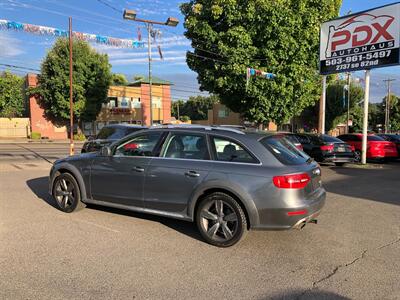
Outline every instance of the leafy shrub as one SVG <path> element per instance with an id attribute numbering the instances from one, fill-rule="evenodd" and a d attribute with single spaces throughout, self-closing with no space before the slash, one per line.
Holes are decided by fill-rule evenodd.
<path id="1" fill-rule="evenodd" d="M 73 139 L 77 141 L 84 141 L 86 140 L 86 136 L 82 133 L 77 133 L 79 134 L 74 134 Z"/>
<path id="2" fill-rule="evenodd" d="M 41 139 L 41 133 L 37 132 L 32 132 L 31 135 L 31 139 L 32 139 L 36 140 Z"/>

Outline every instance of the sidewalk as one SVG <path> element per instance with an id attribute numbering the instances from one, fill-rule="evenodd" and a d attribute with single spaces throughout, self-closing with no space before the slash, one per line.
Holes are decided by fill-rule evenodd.
<path id="1" fill-rule="evenodd" d="M 60 140 L 42 139 L 34 140 L 26 138 L 0 138 L 0 144 L 25 144 L 29 143 L 42 144 L 52 143 L 53 144 L 69 144 L 71 140 L 67 139 Z M 74 141 L 74 144 L 82 144 L 86 141 Z"/>

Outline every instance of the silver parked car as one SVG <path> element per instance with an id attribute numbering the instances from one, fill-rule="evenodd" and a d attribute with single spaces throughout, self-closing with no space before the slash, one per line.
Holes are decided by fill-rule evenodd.
<path id="1" fill-rule="evenodd" d="M 222 247 L 230 246 L 240 241 L 249 229 L 276 230 L 300 228 L 309 222 L 315 222 L 325 202 L 325 191 L 321 183 L 321 171 L 318 164 L 298 149 L 281 135 L 254 133 L 248 133 L 232 128 L 189 126 L 166 126 L 140 131 L 102 148 L 100 152 L 83 154 L 69 157 L 56 161 L 50 173 L 50 190 L 60 210 L 70 213 L 85 203 L 94 204 L 165 216 L 195 222 L 202 236 L 208 243 Z"/>

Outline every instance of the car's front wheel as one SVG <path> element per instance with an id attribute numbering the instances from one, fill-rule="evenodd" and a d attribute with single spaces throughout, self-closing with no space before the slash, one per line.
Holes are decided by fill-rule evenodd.
<path id="1" fill-rule="evenodd" d="M 233 245 L 240 241 L 247 232 L 247 222 L 245 214 L 242 208 L 234 198 L 227 194 L 219 192 L 215 192 L 207 196 L 200 202 L 196 212 L 196 218 L 197 226 L 203 238 L 210 244 L 220 247 L 228 247 Z"/>
<path id="2" fill-rule="evenodd" d="M 69 213 L 84 206 L 82 202 L 81 203 L 81 198 L 79 186 L 76 180 L 71 174 L 67 173 L 62 173 L 55 178 L 53 185 L 52 193 L 55 200 L 57 206 L 60 210 L 64 212 Z"/>

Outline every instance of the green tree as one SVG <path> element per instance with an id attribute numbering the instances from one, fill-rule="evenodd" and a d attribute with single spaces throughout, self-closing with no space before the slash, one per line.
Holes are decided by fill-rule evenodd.
<path id="1" fill-rule="evenodd" d="M 208 110 L 212 108 L 214 103 L 219 102 L 219 98 L 215 95 L 211 95 L 209 96 L 191 96 L 186 102 L 179 100 L 173 103 L 172 108 L 172 115 L 178 118 L 178 113 L 177 109 L 179 104 L 179 116 L 188 116 L 192 120 L 207 120 L 208 116 Z"/>
<path id="2" fill-rule="evenodd" d="M 99 112 L 102 104 L 106 101 L 109 86 L 111 82 L 111 68 L 106 54 L 98 54 L 86 41 L 74 40 L 73 45 L 73 86 L 74 118 L 83 121 L 90 121 L 95 119 Z M 45 110 L 47 117 L 59 124 L 65 124 L 70 117 L 69 106 L 69 47 L 68 40 L 64 38 L 60 38 L 56 42 L 53 47 L 48 53 L 41 66 L 41 73 L 39 77 L 39 86 L 31 92 L 38 93 L 41 97 L 41 104 Z"/>
<path id="3" fill-rule="evenodd" d="M 382 104 L 384 103 L 370 103 L 369 106 L 369 117 L 368 121 L 369 123 L 369 127 L 376 131 L 378 130 L 378 126 L 382 126 L 384 124 L 385 116 L 385 109 L 383 105 Z"/>
<path id="4" fill-rule="evenodd" d="M 390 106 L 389 115 L 390 123 L 390 131 L 400 131 L 400 99 L 397 95 L 391 94 L 390 97 L 390 102 L 389 106 Z M 382 124 L 384 124 L 385 108 L 384 104 L 386 103 L 386 99 L 387 97 L 385 96 L 381 105 L 382 115 L 383 120 Z"/>
<path id="5" fill-rule="evenodd" d="M 197 73 L 201 89 L 208 91 L 219 96 L 222 103 L 235 112 L 239 112 L 248 120 L 266 124 L 270 120 L 280 124 L 292 117 L 300 114 L 302 110 L 318 101 L 320 92 L 320 79 L 318 75 L 319 31 L 321 22 L 337 17 L 342 0 L 231 0 L 227 1 L 221 0 L 210 1 L 193 0 L 180 5 L 185 18 L 184 25 L 186 29 L 185 36 L 191 40 L 193 51 L 187 53 L 187 65 Z M 246 88 L 246 70 L 247 66 L 276 74 L 276 78 L 272 81 L 257 77 L 252 79 Z"/>
<path id="6" fill-rule="evenodd" d="M 0 76 L 0 117 L 6 117 L 10 118 L 15 117 L 19 117 L 23 116 L 24 110 L 24 96 L 23 89 L 24 79 L 5 70 Z"/>
<path id="7" fill-rule="evenodd" d="M 347 102 L 348 98 L 347 89 L 345 91 L 346 81 L 335 81 L 328 85 L 326 93 L 326 129 L 330 130 L 336 127 L 340 123 L 347 123 Z M 350 86 L 350 119 L 354 120 L 352 117 L 358 118 L 358 109 L 355 108 L 359 106 L 359 102 L 363 100 L 364 96 L 364 90 L 360 85 L 352 84 Z"/>
<path id="8" fill-rule="evenodd" d="M 124 74 L 114 73 L 113 72 L 111 79 L 111 85 L 124 85 L 128 84 L 128 80 L 127 80 L 125 75 Z"/>

